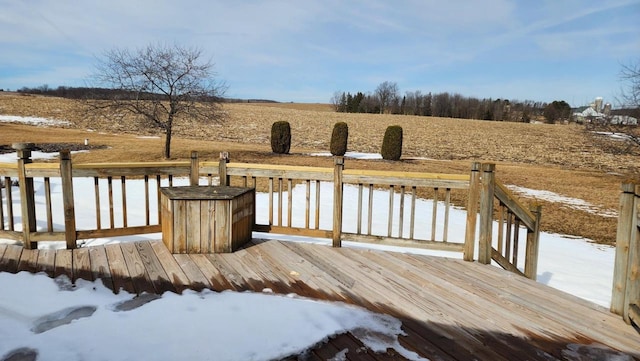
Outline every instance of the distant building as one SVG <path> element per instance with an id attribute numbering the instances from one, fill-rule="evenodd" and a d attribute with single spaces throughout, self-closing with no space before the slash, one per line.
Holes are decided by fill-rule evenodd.
<path id="1" fill-rule="evenodd" d="M 581 123 L 587 122 L 602 121 L 605 119 L 606 115 L 598 111 L 593 107 L 590 106 L 580 112 L 574 112 L 573 115 L 575 121 Z"/>
<path id="2" fill-rule="evenodd" d="M 597 97 L 588 107 L 578 108 L 576 109 L 577 111 L 573 113 L 573 119 L 577 122 L 581 123 L 600 122 L 606 122 L 611 124 L 630 125 L 638 125 L 638 119 L 625 115 L 611 115 L 612 108 L 610 103 L 603 104 L 603 97 Z"/>

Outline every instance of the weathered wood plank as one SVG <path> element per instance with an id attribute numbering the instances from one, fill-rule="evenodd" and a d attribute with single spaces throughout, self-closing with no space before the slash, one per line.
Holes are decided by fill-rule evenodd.
<path id="1" fill-rule="evenodd" d="M 190 288 L 192 289 L 199 290 L 212 287 L 208 280 L 190 257 L 186 254 L 174 254 L 173 256 L 189 280 Z"/>
<path id="2" fill-rule="evenodd" d="M 148 293 L 154 293 L 154 289 L 144 264 L 136 247 L 133 243 L 121 243 L 120 245 L 125 262 L 134 287 L 137 294 Z"/>
<path id="3" fill-rule="evenodd" d="M 31 273 L 35 273 L 37 269 L 37 261 L 39 253 L 38 249 L 24 249 L 21 255 L 17 270 L 18 272 L 22 271 L 26 271 Z"/>
<path id="4" fill-rule="evenodd" d="M 494 192 L 496 198 L 497 198 L 508 207 L 508 209 L 512 212 L 530 229 L 535 228 L 535 221 L 536 217 L 530 212 L 530 210 L 521 203 L 503 184 L 496 180 Z"/>
<path id="5" fill-rule="evenodd" d="M 73 250 L 72 254 L 73 260 L 73 266 L 74 282 L 78 279 L 83 279 L 91 281 L 93 280 L 93 273 L 91 269 L 90 257 L 88 248 L 80 248 Z"/>
<path id="6" fill-rule="evenodd" d="M 236 272 L 233 268 L 229 266 L 224 262 L 225 254 L 207 254 L 206 257 L 213 266 L 217 269 L 227 282 L 234 290 L 238 291 L 242 291 L 251 290 L 248 286 L 244 281 L 242 276 Z"/>
<path id="7" fill-rule="evenodd" d="M 309 281 L 308 275 L 301 275 L 300 270 L 295 271 L 295 266 L 277 260 L 273 253 L 277 253 L 272 249 L 267 249 L 266 243 L 248 247 L 244 250 L 245 254 L 240 256 L 240 260 L 250 267 L 263 278 L 268 285 L 274 292 L 282 294 L 288 294 L 293 293 L 310 297 L 322 299 L 324 295 L 314 290 L 320 288 Z"/>
<path id="8" fill-rule="evenodd" d="M 202 243 L 201 234 L 201 203 L 206 203 L 206 201 L 198 201 L 190 200 L 185 203 L 186 218 L 182 220 L 185 224 L 186 232 L 186 253 L 201 253 L 201 241 Z M 205 238 L 205 245 L 207 240 Z"/>
<path id="9" fill-rule="evenodd" d="M 231 241 L 230 237 L 231 233 L 231 226 L 232 220 L 230 212 L 230 206 L 222 201 L 215 201 L 215 209 L 214 213 L 215 223 L 215 227 L 213 244 L 214 252 L 217 253 L 226 253 L 231 252 Z"/>
<path id="10" fill-rule="evenodd" d="M 113 289 L 116 294 L 121 290 L 131 293 L 135 293 L 136 292 L 128 270 L 120 244 L 112 244 L 104 246 L 107 255 L 107 259 L 110 267 L 110 271 L 113 282 Z"/>
<path id="11" fill-rule="evenodd" d="M 36 272 L 44 272 L 51 277 L 55 276 L 54 275 L 56 250 L 52 249 L 41 249 L 39 251 Z"/>
<path id="12" fill-rule="evenodd" d="M 159 201 L 160 207 L 160 219 L 163 241 L 164 244 L 170 253 L 173 253 L 175 246 L 174 242 L 173 219 L 174 216 L 173 213 L 172 201 L 166 196 L 160 192 L 157 193 L 160 197 Z"/>
<path id="13" fill-rule="evenodd" d="M 305 259 L 311 262 L 326 273 L 337 280 L 344 286 L 347 288 L 352 288 L 356 281 L 350 276 L 341 271 L 336 268 L 334 263 L 328 261 L 323 258 L 315 257 L 318 254 L 315 249 L 303 247 L 296 243 L 290 242 L 285 242 L 284 245 Z"/>
<path id="14" fill-rule="evenodd" d="M 276 241 L 261 241 L 257 246 L 251 247 L 248 251 L 255 252 L 260 249 L 262 255 L 269 260 L 274 269 L 280 270 L 285 276 L 290 278 L 297 289 L 295 293 L 304 296 L 327 300 L 335 300 L 351 303 L 348 298 L 344 295 L 343 288 L 340 282 L 332 278 L 319 268 L 312 263 L 308 262 L 293 251 L 285 246 L 284 242 Z"/>
<path id="15" fill-rule="evenodd" d="M 77 246 L 77 241 L 74 198 L 72 167 L 70 151 L 66 149 L 60 152 L 60 170 L 62 193 L 63 198 L 64 218 L 65 240 L 67 249 L 75 249 Z"/>
<path id="16" fill-rule="evenodd" d="M 254 231 L 259 232 L 269 233 L 284 234 L 290 235 L 311 237 L 324 238 L 332 238 L 333 233 L 331 230 L 311 229 L 300 228 L 290 227 L 285 227 L 274 225 L 268 225 L 256 224 L 253 228 Z"/>
<path id="17" fill-rule="evenodd" d="M 142 241 L 140 242 L 135 242 L 135 244 L 147 274 L 152 283 L 156 293 L 161 294 L 168 291 L 174 292 L 178 292 L 162 266 L 152 247 L 148 241 Z"/>
<path id="18" fill-rule="evenodd" d="M 88 247 L 89 252 L 91 267 L 92 276 L 93 280 L 100 280 L 103 284 L 106 287 L 113 290 L 114 286 L 111 274 L 106 251 L 105 247 L 98 246 L 96 247 Z"/>
<path id="19" fill-rule="evenodd" d="M 4 244 L 0 244 L 0 263 L 2 259 L 5 251 L 6 251 L 8 245 Z"/>
<path id="20" fill-rule="evenodd" d="M 127 176 L 162 175 L 166 175 L 170 174 L 177 175 L 188 175 L 190 172 L 190 162 L 148 162 L 126 163 L 96 163 L 74 164 L 73 173 L 73 177 L 98 177 L 121 176 Z"/>
<path id="21" fill-rule="evenodd" d="M 186 253 L 187 248 L 186 229 L 187 212 L 186 207 L 186 201 L 182 200 L 170 200 L 173 213 L 172 218 L 172 222 L 173 224 L 172 229 L 173 249 L 172 253 Z"/>
<path id="22" fill-rule="evenodd" d="M 517 274 L 524 277 L 524 273 L 513 264 L 509 262 L 509 260 L 499 253 L 496 249 L 492 248 L 491 251 L 492 259 L 496 262 L 504 269 Z"/>
<path id="23" fill-rule="evenodd" d="M 209 200 L 204 200 L 200 202 L 200 234 L 197 236 L 200 241 L 200 247 L 201 253 L 212 253 L 214 250 L 213 243 L 215 227 L 215 201 Z"/>
<path id="24" fill-rule="evenodd" d="M 214 266 L 204 254 L 191 254 L 190 257 L 208 281 L 212 289 L 216 291 L 231 290 L 235 289 L 231 283 L 229 283 L 219 270 Z"/>
<path id="25" fill-rule="evenodd" d="M 248 286 L 249 289 L 260 292 L 267 288 L 270 288 L 271 285 L 262 278 L 258 273 L 254 272 L 253 267 L 242 263 L 240 259 L 240 255 L 244 251 L 238 251 L 223 257 L 219 257 L 218 261 L 224 265 L 235 274 L 239 275 L 242 279 L 242 283 Z"/>
<path id="26" fill-rule="evenodd" d="M 69 278 L 70 281 L 74 280 L 73 269 L 73 257 L 72 250 L 57 250 L 55 258 L 54 277 L 58 277 L 63 275 Z"/>
<path id="27" fill-rule="evenodd" d="M 150 244 L 153 249 L 158 260 L 161 264 L 169 279 L 172 283 L 178 293 L 180 293 L 190 285 L 190 281 L 178 264 L 173 256 L 162 242 L 158 241 L 151 241 Z"/>
<path id="28" fill-rule="evenodd" d="M 455 252 L 461 252 L 464 248 L 464 244 L 460 243 L 424 240 L 395 238 L 396 237 L 389 237 L 369 235 L 361 235 L 349 233 L 343 233 L 342 236 L 343 240 L 348 241 L 369 244 L 385 245 L 399 247 L 406 247 L 444 251 Z"/>
<path id="29" fill-rule="evenodd" d="M 119 237 L 131 235 L 136 235 L 153 233 L 157 233 L 162 231 L 161 225 L 151 225 L 147 226 L 135 226 L 123 228 L 98 229 L 96 230 L 88 230 L 76 231 L 77 239 L 89 239 L 93 238 L 114 237 Z"/>

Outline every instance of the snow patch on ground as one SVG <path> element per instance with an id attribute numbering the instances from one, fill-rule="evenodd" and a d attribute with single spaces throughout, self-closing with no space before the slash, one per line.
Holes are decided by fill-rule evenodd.
<path id="1" fill-rule="evenodd" d="M 62 120 L 48 118 L 36 117 L 15 116 L 9 115 L 0 115 L 0 122 L 17 123 L 21 123 L 34 125 L 41 126 L 66 125 L 72 124 L 70 122 Z"/>
<path id="2" fill-rule="evenodd" d="M 43 160 L 54 159 L 58 157 L 59 153 L 55 152 L 53 153 L 49 153 L 37 151 L 31 151 L 31 159 L 36 159 Z M 16 163 L 18 158 L 17 157 L 17 153 L 13 152 L 14 153 L 8 153 L 0 154 L 0 163 Z M 76 153 L 75 151 L 71 153 Z"/>
<path id="3" fill-rule="evenodd" d="M 522 196 L 546 201 L 554 203 L 561 203 L 566 207 L 586 212 L 604 217 L 618 217 L 618 212 L 614 210 L 607 210 L 592 204 L 581 199 L 564 196 L 554 192 L 543 190 L 539 190 L 516 186 L 514 185 L 506 185 L 507 188 L 516 193 Z"/>
<path id="4" fill-rule="evenodd" d="M 383 352 L 392 347 L 408 359 L 419 360 L 419 356 L 405 349 L 398 343 L 398 336 L 404 334 L 399 320 L 387 315 L 373 313 L 364 309 L 341 303 L 318 301 L 299 297 L 243 292 L 185 291 L 182 296 L 168 292 L 158 298 L 127 311 L 118 310 L 118 306 L 137 297 L 126 292 L 114 294 L 99 282 L 76 281 L 76 286 L 70 290 L 58 286 L 55 281 L 42 274 L 34 275 L 23 272 L 16 274 L 0 273 L 0 281 L 3 291 L 0 296 L 0 360 L 21 351 L 36 350 L 39 359 L 54 360 L 75 360 L 104 359 L 113 360 L 152 359 L 156 360 L 203 359 L 203 355 L 210 355 L 217 360 L 271 360 L 298 354 L 333 335 L 351 332 L 371 350 Z"/>
<path id="5" fill-rule="evenodd" d="M 382 155 L 375 153 L 371 153 L 351 152 L 346 152 L 344 156 L 345 158 L 360 159 L 382 159 Z M 326 157 L 332 157 L 333 155 L 329 152 L 319 152 L 315 153 L 310 153 L 309 155 L 313 156 Z"/>

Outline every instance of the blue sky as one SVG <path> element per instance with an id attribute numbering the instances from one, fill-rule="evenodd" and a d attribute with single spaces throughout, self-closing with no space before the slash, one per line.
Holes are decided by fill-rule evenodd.
<path id="1" fill-rule="evenodd" d="M 587 104 L 598 95 L 613 103 L 622 85 L 619 78 L 620 65 L 640 61 L 640 0 L 482 0 L 397 0 L 393 1 L 361 0 L 204 1 L 124 0 L 97 1 L 53 0 L 0 0 L 0 88 L 14 90 L 23 86 L 83 86 L 102 52 L 117 47 L 136 48 L 159 42 L 200 47 L 214 63 L 219 78 L 229 85 L 227 96 L 241 98 L 262 98 L 283 101 L 328 103 L 335 91 L 372 91 L 383 81 L 396 82 L 401 91 L 456 92 L 466 96 L 545 101 L 564 100 L 575 106 Z"/>

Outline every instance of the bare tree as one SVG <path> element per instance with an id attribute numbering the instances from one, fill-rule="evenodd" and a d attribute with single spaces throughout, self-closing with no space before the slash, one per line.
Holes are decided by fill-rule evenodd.
<path id="1" fill-rule="evenodd" d="M 640 58 L 634 63 L 623 65 L 620 74 L 620 79 L 623 84 L 621 93 L 617 100 L 620 109 L 616 111 L 611 111 L 605 118 L 586 123 L 586 129 L 590 134 L 596 136 L 595 140 L 598 145 L 605 150 L 613 153 L 624 154 L 636 154 L 640 155 L 640 128 L 638 124 L 640 116 Z"/>
<path id="2" fill-rule="evenodd" d="M 345 112 L 346 110 L 346 96 L 345 92 L 341 91 L 335 91 L 333 95 L 330 100 L 330 102 L 333 106 L 335 111 L 338 112 Z"/>
<path id="3" fill-rule="evenodd" d="M 214 66 L 211 60 L 202 60 L 202 51 L 197 48 L 189 48 L 176 45 L 147 45 L 149 46 L 131 51 L 127 49 L 115 49 L 105 52 L 96 67 L 96 71 L 92 78 L 96 86 L 116 90 L 111 92 L 108 100 L 92 100 L 88 103 L 94 111 L 124 111 L 144 118 L 165 133 L 164 158 L 170 158 L 171 148 L 172 128 L 177 117 L 190 117 L 197 120 L 213 122 L 221 122 L 220 104 L 227 87 L 215 79 Z"/>
<path id="4" fill-rule="evenodd" d="M 636 110 L 640 109 L 640 59 L 634 64 L 622 65 L 622 69 L 620 73 L 620 78 L 625 84 L 620 97 L 619 102 L 622 107 L 627 108 L 636 109 Z"/>
<path id="5" fill-rule="evenodd" d="M 385 81 L 378 86 L 375 91 L 375 95 L 378 101 L 379 106 L 380 110 L 380 114 L 382 114 L 392 106 L 396 104 L 398 99 L 399 89 L 397 83 L 393 82 Z"/>

